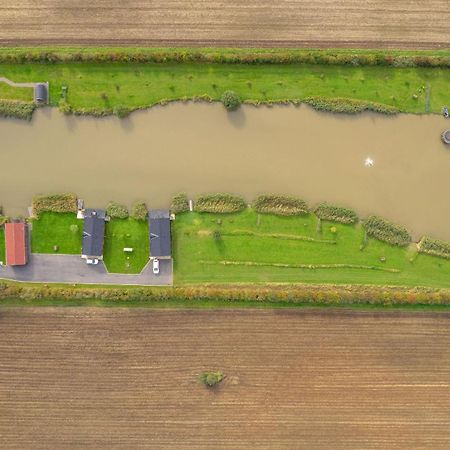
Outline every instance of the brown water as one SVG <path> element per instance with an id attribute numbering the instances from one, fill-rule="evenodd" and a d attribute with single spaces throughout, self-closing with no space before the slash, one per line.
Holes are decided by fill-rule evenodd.
<path id="1" fill-rule="evenodd" d="M 186 192 L 192 196 L 205 192 L 225 191 L 244 194 L 249 201 L 259 193 L 270 192 L 300 195 L 312 204 L 325 200 L 354 208 L 363 216 L 375 213 L 407 226 L 416 236 L 425 233 L 450 240 L 450 146 L 445 146 L 439 138 L 443 130 L 450 127 L 450 121 L 438 116 L 400 115 L 396 117 L 368 114 L 353 117 L 316 112 L 306 107 L 245 107 L 235 113 L 227 113 L 221 105 L 179 103 L 132 114 L 130 118 L 121 121 L 114 117 L 102 119 L 63 116 L 57 110 L 39 110 L 31 123 L 9 120 L 0 121 L 0 144 L 1 160 L 0 183 L 0 202 L 8 215 L 24 214 L 34 194 L 41 193 L 73 191 L 86 200 L 87 206 L 103 206 L 110 200 L 131 204 L 134 200 L 143 199 L 152 207 L 168 206 L 173 193 Z M 375 161 L 373 167 L 366 167 L 364 161 L 369 156 Z"/>

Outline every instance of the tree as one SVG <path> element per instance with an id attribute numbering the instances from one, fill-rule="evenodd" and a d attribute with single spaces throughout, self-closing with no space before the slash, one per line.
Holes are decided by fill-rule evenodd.
<path id="1" fill-rule="evenodd" d="M 204 372 L 200 374 L 199 379 L 205 386 L 209 387 L 213 387 L 220 383 L 224 378 L 224 374 L 222 372 L 218 371 L 219 372 Z"/>
<path id="2" fill-rule="evenodd" d="M 241 100 L 240 98 L 235 92 L 231 91 L 225 91 L 222 96 L 222 102 L 226 109 L 230 111 L 236 110 L 241 104 Z"/>
<path id="3" fill-rule="evenodd" d="M 131 217 L 137 220 L 145 221 L 146 220 L 148 215 L 148 211 L 145 203 L 143 202 L 136 202 L 132 207 Z"/>

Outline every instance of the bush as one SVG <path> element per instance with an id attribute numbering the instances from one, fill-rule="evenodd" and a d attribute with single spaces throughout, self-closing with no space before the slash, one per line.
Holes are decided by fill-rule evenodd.
<path id="1" fill-rule="evenodd" d="M 183 193 L 182 193 L 175 195 L 172 200 L 171 206 L 170 210 L 174 213 L 180 213 L 189 211 L 189 203 L 187 195 Z"/>
<path id="2" fill-rule="evenodd" d="M 127 207 L 114 202 L 109 202 L 109 203 L 106 210 L 107 215 L 112 218 L 122 219 L 126 219 L 129 215 Z"/>
<path id="3" fill-rule="evenodd" d="M 424 235 L 420 241 L 417 246 L 420 253 L 424 253 L 449 259 L 450 257 L 450 243 L 441 240 L 435 239 Z"/>
<path id="4" fill-rule="evenodd" d="M 69 227 L 72 234 L 76 234 L 79 230 L 79 229 L 78 225 L 74 224 L 71 224 L 73 225 L 69 225 L 71 226 Z"/>
<path id="5" fill-rule="evenodd" d="M 39 196 L 34 197 L 32 202 L 32 206 L 33 214 L 37 217 L 43 212 L 48 211 L 46 212 L 69 213 L 77 213 L 77 196 L 74 194 L 51 194 L 53 195 Z"/>
<path id="6" fill-rule="evenodd" d="M 232 111 L 238 109 L 241 104 L 241 100 L 237 94 L 235 92 L 231 91 L 225 91 L 222 96 L 221 100 L 223 104 L 228 111 Z"/>
<path id="7" fill-rule="evenodd" d="M 220 372 L 204 372 L 199 376 L 199 380 L 208 387 L 213 387 L 220 383 L 224 378 L 224 377 L 223 373 L 219 371 Z"/>
<path id="8" fill-rule="evenodd" d="M 17 100 L 0 100 L 0 117 L 9 117 L 16 118 L 24 120 L 31 120 L 34 111 L 36 107 L 35 103 L 30 102 L 26 102 Z"/>
<path id="9" fill-rule="evenodd" d="M 387 114 L 394 114 L 400 112 L 393 106 L 361 100 L 342 98 L 308 97 L 302 100 L 302 101 L 317 110 L 327 111 L 341 113 L 354 114 L 366 111 L 372 111 Z"/>
<path id="10" fill-rule="evenodd" d="M 113 112 L 117 117 L 121 118 L 125 118 L 128 116 L 129 116 L 132 111 L 132 109 L 122 105 L 117 105 L 113 108 Z"/>
<path id="11" fill-rule="evenodd" d="M 131 217 L 137 220 L 144 221 L 147 219 L 148 214 L 148 210 L 146 204 L 143 202 L 137 202 L 133 204 L 131 213 Z"/>
<path id="12" fill-rule="evenodd" d="M 58 104 L 59 111 L 66 115 L 68 115 L 72 113 L 73 112 L 72 109 L 71 105 L 65 100 L 63 99 L 61 99 Z"/>
<path id="13" fill-rule="evenodd" d="M 259 213 L 271 214 L 287 216 L 293 216 L 304 215 L 309 212 L 307 204 L 302 200 L 294 197 L 271 195 L 260 195 L 253 203 L 253 208 Z"/>
<path id="14" fill-rule="evenodd" d="M 321 203 L 315 208 L 314 212 L 320 219 L 325 220 L 347 224 L 352 224 L 358 222 L 358 217 L 356 213 L 352 210 L 338 206 L 330 205 L 326 203 Z"/>
<path id="15" fill-rule="evenodd" d="M 246 204 L 243 198 L 234 195 L 228 194 L 216 193 L 218 194 L 212 194 L 200 196 L 197 201 L 195 205 L 195 211 L 199 212 L 218 213 L 233 213 L 241 211 L 246 208 Z"/>
<path id="16" fill-rule="evenodd" d="M 388 243 L 392 245 L 405 246 L 411 242 L 411 237 L 406 229 L 402 226 L 397 225 L 377 216 L 370 216 L 365 222 L 364 224 L 367 235 Z"/>
<path id="17" fill-rule="evenodd" d="M 0 211 L 0 213 L 0 226 L 3 226 L 7 221 L 8 223 L 9 217 L 3 215 L 2 216 Z"/>

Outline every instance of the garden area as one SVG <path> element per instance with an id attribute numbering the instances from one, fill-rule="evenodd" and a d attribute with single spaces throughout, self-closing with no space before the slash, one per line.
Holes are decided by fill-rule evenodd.
<path id="1" fill-rule="evenodd" d="M 340 223 L 320 219 L 314 214 L 284 216 L 258 213 L 253 209 L 246 208 L 242 211 L 228 214 L 197 212 L 185 212 L 178 214 L 172 226 L 173 234 L 175 280 L 176 284 L 197 283 L 258 283 L 272 282 L 295 283 L 330 283 L 449 287 L 450 260 L 419 253 L 415 243 L 409 243 L 402 229 L 393 231 L 399 236 L 393 245 L 368 236 L 375 220 L 368 221 L 366 232 L 362 223 Z M 381 227 L 387 227 L 382 222 Z"/>
<path id="2" fill-rule="evenodd" d="M 149 260 L 149 235 L 148 222 L 145 220 L 138 220 L 131 218 L 125 219 L 112 219 L 106 225 L 104 248 L 104 262 L 108 271 L 114 273 L 124 273 L 133 274 L 140 273 Z M 125 252 L 123 248 L 133 248 L 132 252 Z"/>
<path id="3" fill-rule="evenodd" d="M 78 219 L 75 213 L 55 212 L 46 211 L 40 213 L 39 218 L 32 220 L 31 245 L 33 253 L 62 254 L 81 254 L 82 244 L 83 221 Z"/>

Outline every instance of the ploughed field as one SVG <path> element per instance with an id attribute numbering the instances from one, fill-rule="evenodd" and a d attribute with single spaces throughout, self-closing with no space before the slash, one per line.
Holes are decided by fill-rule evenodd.
<path id="1" fill-rule="evenodd" d="M 33 2 L 5 0 L 0 4 L 0 43 L 6 44 L 47 43 L 95 43 L 227 46 L 271 46 L 342 47 L 439 48 L 449 44 L 450 40 L 448 4 L 447 0 L 433 0 L 414 2 L 403 0 L 393 2 L 389 0 L 346 0 L 339 2 L 332 0 L 254 0 L 221 2 L 217 0 L 196 0 L 189 2 L 177 0 L 132 0 L 125 2 L 117 0 L 87 1 L 64 1 L 44 0 L 32 6 Z"/>
<path id="2" fill-rule="evenodd" d="M 100 448 L 267 449 L 353 449 L 449 448 L 450 394 L 450 316 L 445 313 L 359 312 L 344 310 L 185 310 L 53 308 L 1 308 L 0 317 L 0 447 L 11 449 L 68 448 Z M 227 377 L 216 390 L 209 390 L 195 380 L 200 371 L 223 370 Z"/>

